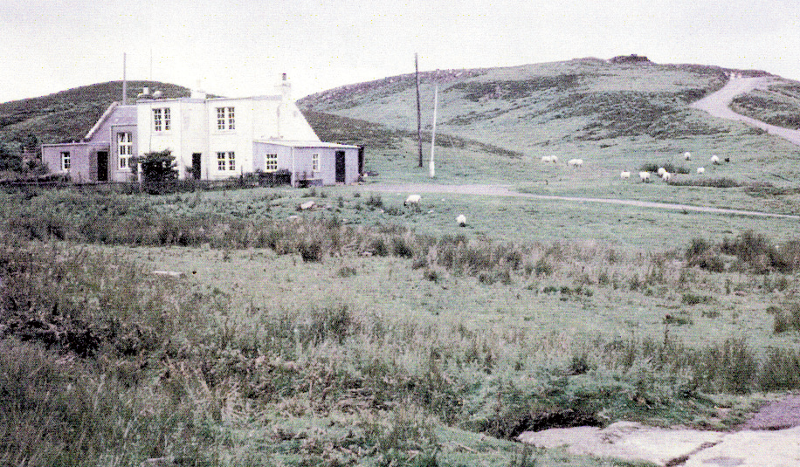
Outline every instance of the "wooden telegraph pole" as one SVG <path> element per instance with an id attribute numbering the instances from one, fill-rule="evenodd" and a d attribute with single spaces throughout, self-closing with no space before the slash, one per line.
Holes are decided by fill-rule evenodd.
<path id="1" fill-rule="evenodd" d="M 418 54 L 415 53 L 416 94 L 417 114 L 418 140 L 418 167 L 423 168 L 422 138 L 421 121 L 420 87 L 420 82 L 418 62 Z"/>

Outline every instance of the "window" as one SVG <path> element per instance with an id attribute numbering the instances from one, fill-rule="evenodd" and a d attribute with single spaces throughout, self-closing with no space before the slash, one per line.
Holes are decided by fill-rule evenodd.
<path id="1" fill-rule="evenodd" d="M 130 159 L 133 154 L 133 150 L 132 133 L 128 132 L 117 133 L 118 153 L 119 159 L 119 168 L 124 169 L 130 167 Z"/>
<path id="2" fill-rule="evenodd" d="M 65 171 L 70 169 L 71 165 L 71 157 L 70 152 L 66 151 L 62 152 L 61 153 L 61 170 Z"/>
<path id="3" fill-rule="evenodd" d="M 312 171 L 315 172 L 319 172 L 320 170 L 320 155 L 319 153 L 316 153 L 312 154 Z"/>
<path id="4" fill-rule="evenodd" d="M 157 132 L 165 131 L 169 131 L 171 126 L 170 109 L 168 108 L 152 108 L 153 114 L 153 130 Z"/>
<path id="5" fill-rule="evenodd" d="M 277 154 L 265 154 L 265 172 L 273 172 L 277 171 L 278 167 L 278 158 Z"/>
<path id="6" fill-rule="evenodd" d="M 227 170 L 231 171 L 235 171 L 235 154 L 232 150 L 231 152 L 217 152 L 218 171 L 223 171 Z"/>
<path id="7" fill-rule="evenodd" d="M 235 130 L 235 120 L 234 107 L 221 107 L 216 109 L 217 119 L 217 130 Z"/>

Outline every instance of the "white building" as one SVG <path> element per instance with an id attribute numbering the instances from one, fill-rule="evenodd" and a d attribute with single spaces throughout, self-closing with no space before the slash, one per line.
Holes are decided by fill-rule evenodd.
<path id="1" fill-rule="evenodd" d="M 158 93 L 145 89 L 133 107 L 113 104 L 82 142 L 68 144 L 43 146 L 43 158 L 53 172 L 71 173 L 73 180 L 96 181 L 126 181 L 132 178 L 130 156 L 169 149 L 176 160 L 179 178 L 218 180 L 255 172 L 289 171 L 292 185 L 350 183 L 357 181 L 363 169 L 363 150 L 357 146 L 321 142 L 291 98 L 290 85 L 284 76 L 276 94 L 244 98 L 209 98 L 202 91 L 193 91 L 191 98 L 161 99 Z M 135 107 L 135 126 L 129 121 L 120 134 L 113 134 L 115 126 L 104 122 L 114 120 L 123 109 L 129 116 Z M 103 135 L 102 140 L 93 139 L 98 132 Z"/>

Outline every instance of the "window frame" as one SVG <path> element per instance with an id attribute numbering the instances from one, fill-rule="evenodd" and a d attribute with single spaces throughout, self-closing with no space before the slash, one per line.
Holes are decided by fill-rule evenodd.
<path id="1" fill-rule="evenodd" d="M 321 157 L 320 153 L 312 153 L 312 172 L 317 172 L 317 173 L 321 171 Z"/>
<path id="2" fill-rule="evenodd" d="M 126 132 L 117 132 L 117 140 L 118 168 L 121 169 L 130 169 L 130 160 L 133 156 L 133 137 L 132 132 Z"/>
<path id="3" fill-rule="evenodd" d="M 266 173 L 275 173 L 278 169 L 278 153 L 270 153 L 264 155 L 265 161 L 264 165 Z"/>
<path id="4" fill-rule="evenodd" d="M 235 107 L 216 107 L 216 116 L 217 126 L 216 124 L 217 131 L 228 131 L 235 130 Z"/>
<path id="5" fill-rule="evenodd" d="M 236 171 L 236 166 L 235 151 L 216 151 L 217 159 L 217 172 L 231 171 Z"/>
<path id="6" fill-rule="evenodd" d="M 61 170 L 64 171 L 69 171 L 71 168 L 71 152 L 69 151 L 62 151 L 60 152 L 61 158 Z"/>
<path id="7" fill-rule="evenodd" d="M 154 132 L 167 132 L 171 130 L 171 112 L 169 107 L 159 107 L 155 108 L 152 108 L 153 124 L 153 128 L 152 126 Z"/>

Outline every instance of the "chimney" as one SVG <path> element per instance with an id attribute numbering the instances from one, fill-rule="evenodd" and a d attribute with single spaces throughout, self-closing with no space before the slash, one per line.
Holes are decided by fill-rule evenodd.
<path id="1" fill-rule="evenodd" d="M 191 90 L 191 98 L 196 99 L 201 99 L 205 100 L 207 97 L 206 91 L 202 90 L 202 81 L 203 80 L 199 79 L 197 80 L 196 89 Z"/>
<path id="2" fill-rule="evenodd" d="M 282 79 L 279 86 L 280 92 L 282 96 L 282 102 L 291 102 L 291 83 L 288 81 L 286 73 L 282 73 Z"/>

